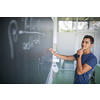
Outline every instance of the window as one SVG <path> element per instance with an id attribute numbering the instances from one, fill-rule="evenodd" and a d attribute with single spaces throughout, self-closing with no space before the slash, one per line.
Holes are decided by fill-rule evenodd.
<path id="1" fill-rule="evenodd" d="M 91 30 L 92 29 L 93 30 L 100 29 L 100 17 L 78 17 L 78 24 L 77 28 L 80 30 L 84 29 L 82 30 L 89 30 L 87 29 Z"/>
<path id="2" fill-rule="evenodd" d="M 100 31 L 100 17 L 90 17 L 90 29 L 95 29 L 95 30 L 99 29 Z"/>
<path id="3" fill-rule="evenodd" d="M 58 17 L 58 32 L 76 32 L 76 17 Z"/>
<path id="4" fill-rule="evenodd" d="M 58 21 L 57 26 L 57 31 L 60 32 L 76 32 L 76 28 L 79 30 L 95 30 L 99 29 L 100 31 L 100 17 L 78 17 L 78 23 L 76 20 L 77 17 L 60 17 L 56 18 L 58 19 L 57 23 Z"/>

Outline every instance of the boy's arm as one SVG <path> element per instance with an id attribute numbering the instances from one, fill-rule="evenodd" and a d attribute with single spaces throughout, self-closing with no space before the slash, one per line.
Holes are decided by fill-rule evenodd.
<path id="1" fill-rule="evenodd" d="M 84 63 L 82 67 L 81 59 L 81 55 L 77 60 L 77 74 L 80 75 L 81 75 L 87 72 L 92 69 L 92 67 L 85 63 L 85 65 Z"/>
<path id="2" fill-rule="evenodd" d="M 81 49 L 77 51 L 77 54 L 80 55 L 77 59 L 77 74 L 80 75 L 81 75 L 87 72 L 93 68 L 87 64 L 86 63 L 82 65 L 81 59 L 83 52 L 83 50 Z"/>
<path id="3" fill-rule="evenodd" d="M 51 51 L 52 54 L 61 59 L 66 60 L 73 61 L 77 59 L 73 56 L 68 56 L 55 53 L 53 49 L 51 48 L 48 50 Z"/>

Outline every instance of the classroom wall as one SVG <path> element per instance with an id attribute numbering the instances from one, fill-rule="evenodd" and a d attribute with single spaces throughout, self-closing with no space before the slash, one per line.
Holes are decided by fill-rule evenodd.
<path id="1" fill-rule="evenodd" d="M 53 28 L 53 43 L 56 44 L 57 44 L 57 17 L 53 17 L 53 23 L 54 21 Z"/>
<path id="2" fill-rule="evenodd" d="M 60 33 L 62 32 L 57 32 L 57 17 L 55 17 L 54 24 L 54 33 L 53 37 L 54 35 L 53 39 L 53 43 L 55 48 L 53 48 L 58 54 L 69 55 L 73 55 L 75 52 L 75 43 L 76 39 L 75 41 L 76 37 L 76 33 L 72 33 L 71 31 L 71 33 L 69 32 L 65 33 L 65 32 Z M 69 69 L 68 65 L 69 66 L 70 66 L 70 62 L 69 64 L 66 60 L 65 65 L 67 64 L 66 70 L 67 69 Z M 70 68 L 74 70 L 75 68 L 74 69 L 75 66 L 74 65 L 75 61 L 73 64 L 73 68 Z"/>
<path id="3" fill-rule="evenodd" d="M 58 31 L 57 36 L 57 53 L 65 55 L 73 55 L 75 52 L 75 43 L 76 39 L 75 36 L 76 38 L 76 33 L 73 33 L 69 32 L 71 33 L 67 32 L 69 33 L 64 33 L 60 32 L 60 34 Z"/>
<path id="4" fill-rule="evenodd" d="M 57 32 L 57 17 L 53 17 L 54 24 L 53 29 L 54 27 L 53 32 L 53 41 L 54 47 L 56 44 L 56 49 L 57 53 L 65 54 L 66 56 L 66 54 L 70 55 L 71 53 L 71 56 L 74 52 L 75 54 L 75 41 L 76 33 L 69 33 L 71 32 L 67 33 L 61 33 Z M 70 43 L 68 42 L 71 41 Z M 71 39 L 71 40 L 70 41 L 70 39 Z M 63 48 L 63 49 L 62 50 L 62 48 Z"/>
<path id="5" fill-rule="evenodd" d="M 100 30 L 97 30 L 95 36 L 95 40 L 94 41 L 95 43 L 94 48 L 95 54 L 97 58 L 97 61 L 100 65 Z"/>

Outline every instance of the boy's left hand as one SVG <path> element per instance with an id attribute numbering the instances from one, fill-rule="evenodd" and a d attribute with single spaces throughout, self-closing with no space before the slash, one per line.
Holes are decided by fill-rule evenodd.
<path id="1" fill-rule="evenodd" d="M 78 55 L 82 56 L 83 54 L 83 49 L 82 48 L 77 51 L 77 55 Z"/>

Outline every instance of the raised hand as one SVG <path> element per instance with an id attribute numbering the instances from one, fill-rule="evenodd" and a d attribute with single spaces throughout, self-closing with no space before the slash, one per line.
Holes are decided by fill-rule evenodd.
<path id="1" fill-rule="evenodd" d="M 51 52 L 54 56 L 54 50 L 51 48 L 48 50 L 51 51 Z"/>
<path id="2" fill-rule="evenodd" d="M 83 49 L 82 48 L 77 51 L 77 55 L 78 55 L 82 56 L 83 54 Z"/>

